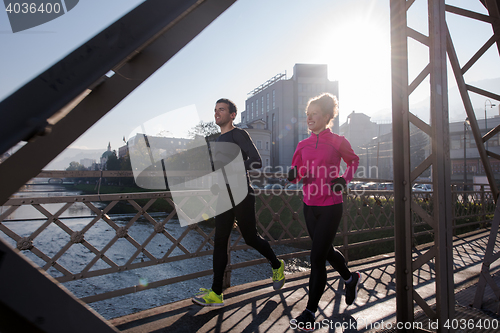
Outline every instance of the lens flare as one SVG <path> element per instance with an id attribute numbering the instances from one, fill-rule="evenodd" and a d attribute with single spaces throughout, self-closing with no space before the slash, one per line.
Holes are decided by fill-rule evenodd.
<path id="1" fill-rule="evenodd" d="M 143 277 L 139 278 L 139 285 L 144 286 L 142 287 L 146 287 L 148 286 L 148 282 L 146 278 L 141 278 Z"/>

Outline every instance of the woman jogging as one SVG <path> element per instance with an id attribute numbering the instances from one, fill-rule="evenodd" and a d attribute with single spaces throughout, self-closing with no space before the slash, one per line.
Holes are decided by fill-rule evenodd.
<path id="1" fill-rule="evenodd" d="M 359 158 L 353 151 L 349 142 L 343 137 L 331 132 L 329 125 L 338 114 L 338 103 L 335 96 L 325 93 L 310 100 L 306 109 L 308 129 L 312 132 L 310 136 L 298 144 L 292 160 L 292 168 L 289 173 L 288 180 L 294 182 L 303 179 L 303 208 L 307 229 L 312 240 L 311 259 L 311 271 L 309 281 L 309 296 L 306 308 L 299 316 L 290 322 L 303 331 L 314 331 L 315 314 L 326 285 L 327 276 L 325 264 L 327 260 L 336 269 L 345 281 L 345 298 L 347 305 L 352 305 L 357 295 L 357 288 L 362 276 L 359 272 L 351 273 L 347 266 L 343 254 L 332 246 L 341 219 L 343 207 L 343 199 L 342 192 L 347 183 L 351 181 L 359 163 Z M 343 174 L 339 175 L 341 158 L 346 162 L 347 168 Z"/>

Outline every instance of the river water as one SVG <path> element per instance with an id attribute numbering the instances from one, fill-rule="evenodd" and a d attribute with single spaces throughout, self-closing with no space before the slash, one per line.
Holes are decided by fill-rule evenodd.
<path id="1" fill-rule="evenodd" d="M 133 286 L 146 286 L 152 282 L 200 271 L 212 269 L 212 256 L 206 256 L 128 271 L 63 283 L 65 287 L 77 297 L 85 297 Z M 89 304 L 93 308 L 105 318 L 109 319 L 133 313 L 191 297 L 200 288 L 211 288 L 212 275 L 194 279 Z M 21 237 L 28 237 L 47 221 L 47 217 L 32 206 L 22 206 L 1 223 Z M 70 236 L 61 227 L 52 222 L 46 229 L 34 238 L 33 245 L 51 258 L 70 242 Z M 81 244 L 73 244 L 57 262 L 70 272 L 75 273 L 79 272 L 95 258 L 95 254 Z M 95 213 L 83 203 L 74 203 L 59 218 L 62 223 L 73 231 L 80 231 L 91 222 Z M 271 283 L 271 268 L 267 263 L 233 271 L 230 284 L 235 285 L 266 279 Z M 85 233 L 85 240 L 98 250 L 102 250 L 116 234 L 115 230 L 103 220 L 100 220 Z M 36 185 L 18 192 L 15 197 L 52 197 L 78 195 L 78 192 L 70 191 L 61 186 L 53 185 Z M 120 239 L 105 252 L 106 256 L 118 265 L 126 264 L 137 249 L 125 239 Z M 128 233 L 138 244 L 142 244 L 155 232 L 150 222 L 142 216 L 133 224 Z M 161 258 L 173 243 L 162 234 L 157 234 L 145 248 L 156 258 Z M 231 263 L 236 263 L 253 259 L 263 258 L 258 252 L 252 249 L 232 252 Z M 191 252 L 195 251 L 203 241 L 203 237 L 192 230 L 180 243 Z M 305 259 L 286 260 L 286 273 L 305 270 L 309 265 Z M 177 240 L 187 228 L 180 226 L 178 221 L 172 219 L 164 227 Z M 119 226 L 124 226 L 133 218 L 135 214 L 108 215 Z M 21 252 L 38 265 L 43 266 L 46 262 L 27 249 Z M 298 249 L 286 246 L 273 246 L 274 251 L 278 255 L 293 252 Z M 42 205 L 44 209 L 53 214 L 63 207 L 63 203 Z M 110 266 L 100 259 L 90 270 L 102 269 Z M 157 222 L 162 222 L 167 215 L 166 213 L 150 213 Z M 54 278 L 63 275 L 53 267 L 46 271 Z M 14 247 L 16 243 L 1 231 L 0 236 Z M 142 252 L 133 262 L 150 260 Z M 184 253 L 177 247 L 169 257 Z M 200 225 L 203 231 L 208 235 L 212 229 Z M 92 203 L 99 208 L 104 208 L 105 203 Z M 240 235 L 235 232 L 232 236 L 233 242 Z M 8 208 L 0 207 L 0 215 Z M 209 249 L 210 245 L 205 245 L 204 249 Z"/>

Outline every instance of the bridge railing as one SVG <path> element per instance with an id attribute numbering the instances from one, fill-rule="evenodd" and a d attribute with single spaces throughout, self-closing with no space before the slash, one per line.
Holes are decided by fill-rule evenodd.
<path id="1" fill-rule="evenodd" d="M 211 256 L 213 252 L 214 222 L 210 220 L 181 228 L 176 217 L 184 207 L 174 205 L 171 192 L 143 192 L 139 193 L 79 195 L 52 197 L 11 198 L 2 208 L 0 215 L 0 235 L 58 281 L 64 284 L 84 302 L 91 303 L 150 289 L 211 275 Z M 366 190 L 362 191 L 350 191 L 344 194 L 344 214 L 334 245 L 339 247 L 350 260 L 392 251 L 394 235 L 393 191 Z M 275 190 L 258 190 L 256 196 L 256 214 L 259 232 L 274 246 L 286 246 L 279 256 L 285 259 L 309 256 L 309 239 L 302 211 L 302 191 L 280 189 Z M 486 226 L 494 211 L 494 204 L 491 192 L 481 186 L 479 191 L 463 191 L 454 186 L 451 192 L 456 203 L 454 213 L 454 229 L 463 231 Z M 265 259 L 243 259 L 242 253 L 248 250 L 236 224 L 229 246 L 231 259 L 226 272 L 225 285 L 231 285 L 231 270 L 266 263 Z M 414 217 L 414 245 L 432 241 L 432 231 L 421 219 Z M 433 209 L 432 192 L 413 192 L 413 200 L 430 215 Z M 39 214 L 39 218 L 24 219 L 15 213 L 22 207 L 28 208 Z M 73 218 L 66 215 L 68 211 L 84 207 L 92 212 L 89 216 Z M 202 197 L 209 191 L 184 191 L 181 195 Z M 208 205 L 207 201 L 199 200 L 199 206 Z"/>

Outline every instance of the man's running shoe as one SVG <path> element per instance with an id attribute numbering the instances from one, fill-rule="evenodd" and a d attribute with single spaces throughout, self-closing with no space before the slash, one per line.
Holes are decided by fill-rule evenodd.
<path id="1" fill-rule="evenodd" d="M 345 300 L 347 305 L 349 305 L 353 304 L 357 296 L 358 286 L 360 284 L 361 280 L 361 274 L 358 272 L 354 272 L 356 273 L 352 273 L 352 279 L 349 283 L 345 283 Z"/>
<path id="2" fill-rule="evenodd" d="M 295 318 L 290 321 L 290 328 L 297 329 L 306 332 L 311 332 L 315 330 L 315 317 L 313 313 L 309 310 L 307 309 L 302 312 L 303 313 L 296 318 Z"/>
<path id="3" fill-rule="evenodd" d="M 273 279 L 273 286 L 274 290 L 278 290 L 282 288 L 285 282 L 284 267 L 284 261 L 280 259 L 281 265 L 279 268 L 271 270 L 273 271 L 272 281 Z"/>
<path id="4" fill-rule="evenodd" d="M 219 295 L 217 294 L 211 289 L 200 288 L 198 293 L 192 298 L 193 302 L 203 306 L 223 306 L 224 304 L 223 298 L 223 294 Z"/>

